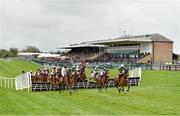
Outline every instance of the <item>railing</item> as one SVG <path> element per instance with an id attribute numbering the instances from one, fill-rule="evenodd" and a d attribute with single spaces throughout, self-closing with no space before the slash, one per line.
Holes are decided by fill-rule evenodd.
<path id="1" fill-rule="evenodd" d="M 27 88 L 29 93 L 29 88 L 30 88 L 32 84 L 31 79 L 31 75 L 28 71 L 28 73 L 22 74 L 18 76 L 15 78 L 0 77 L 0 87 L 7 88 L 15 89 L 18 90 L 22 90 Z"/>
<path id="2" fill-rule="evenodd" d="M 0 87 L 8 88 L 15 89 L 15 82 L 16 78 L 10 78 L 4 77 L 0 77 Z"/>
<path id="3" fill-rule="evenodd" d="M 180 71 L 180 64 L 160 64 L 160 70 L 169 70 Z"/>
<path id="4" fill-rule="evenodd" d="M 16 86 L 16 90 L 19 90 L 28 89 L 28 93 L 29 91 L 29 89 L 32 85 L 31 79 L 31 75 L 28 71 L 27 73 L 22 74 L 16 77 L 16 81 L 15 82 Z"/>

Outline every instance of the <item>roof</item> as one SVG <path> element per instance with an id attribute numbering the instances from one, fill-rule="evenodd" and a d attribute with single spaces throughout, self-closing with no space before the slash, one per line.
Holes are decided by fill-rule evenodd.
<path id="1" fill-rule="evenodd" d="M 91 47 L 107 47 L 105 45 L 93 44 L 73 44 L 75 45 L 71 45 L 64 47 L 60 47 L 57 49 L 67 49 L 78 48 Z"/>
<path id="2" fill-rule="evenodd" d="M 154 41 L 169 42 L 173 42 L 173 41 L 157 33 L 158 34 L 148 34 L 144 35 L 130 36 L 121 37 L 112 39 L 99 40 L 95 41 L 82 42 L 81 44 L 89 44 L 87 43 L 94 44 L 100 44 L 107 43 L 122 42 L 150 42 Z"/>
<path id="3" fill-rule="evenodd" d="M 161 35 L 157 33 L 158 34 L 149 34 L 149 36 L 150 36 L 152 41 L 156 41 L 159 42 L 157 41 L 166 42 L 173 42 L 173 41 L 169 39 L 164 36 Z"/>
<path id="4" fill-rule="evenodd" d="M 157 33 L 155 34 L 149 34 L 143 35 L 129 36 L 125 35 L 127 36 L 112 39 L 108 39 L 93 41 L 82 42 L 79 44 L 75 44 L 64 47 L 60 47 L 57 49 L 70 49 L 77 48 L 92 47 L 106 47 L 106 45 L 113 43 L 123 43 L 128 44 L 126 43 L 131 43 L 135 44 L 133 43 L 144 42 L 166 42 L 173 43 L 173 41 Z"/>
<path id="5" fill-rule="evenodd" d="M 38 57 L 39 58 L 44 58 L 42 57 L 46 58 L 50 58 L 53 57 L 51 58 L 56 57 L 60 57 L 60 54 L 53 54 L 41 53 L 43 54 L 39 54 Z"/>
<path id="6" fill-rule="evenodd" d="M 33 53 L 25 52 L 21 52 L 17 54 L 20 56 L 29 56 L 38 55 L 42 53 Z"/>
<path id="7" fill-rule="evenodd" d="M 97 44 L 109 43 L 112 42 L 110 43 L 115 42 L 151 42 L 152 41 L 150 37 L 141 37 L 137 38 L 121 38 L 111 39 L 105 40 L 91 41 L 86 43 Z"/>

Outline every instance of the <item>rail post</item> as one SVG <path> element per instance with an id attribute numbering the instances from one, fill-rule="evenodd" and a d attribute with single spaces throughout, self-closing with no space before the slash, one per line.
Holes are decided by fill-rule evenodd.
<path id="1" fill-rule="evenodd" d="M 161 70 L 161 62 L 160 65 L 159 69 Z"/>
<path id="2" fill-rule="evenodd" d="M 7 78 L 7 85 L 8 89 L 10 84 L 9 83 L 9 78 Z"/>
<path id="3" fill-rule="evenodd" d="M 0 76 L 0 82 L 2 87 L 2 78 Z"/>
<path id="4" fill-rule="evenodd" d="M 15 79 L 11 79 L 11 87 L 13 90 L 13 80 Z"/>
<path id="5" fill-rule="evenodd" d="M 4 79 L 5 83 L 5 89 L 6 87 L 6 79 Z"/>

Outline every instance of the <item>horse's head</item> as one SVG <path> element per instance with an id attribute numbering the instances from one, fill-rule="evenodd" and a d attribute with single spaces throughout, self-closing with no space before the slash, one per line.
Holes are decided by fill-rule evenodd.
<path id="1" fill-rule="evenodd" d="M 109 78 L 109 70 L 106 70 L 104 74 L 105 79 L 106 78 Z"/>
<path id="2" fill-rule="evenodd" d="M 118 74 L 118 79 L 125 78 L 123 79 L 127 79 L 129 74 L 127 73 L 129 72 L 126 72 Z"/>

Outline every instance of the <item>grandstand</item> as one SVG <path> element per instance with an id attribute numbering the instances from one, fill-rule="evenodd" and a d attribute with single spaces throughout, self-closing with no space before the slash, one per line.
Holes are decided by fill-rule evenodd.
<path id="1" fill-rule="evenodd" d="M 145 35 L 131 36 L 127 36 L 111 39 L 92 41 L 82 42 L 78 44 L 72 44 L 66 47 L 61 47 L 58 49 L 70 49 L 70 51 L 69 52 L 64 54 L 64 56 L 68 56 L 68 57 L 73 59 L 93 61 L 104 62 L 113 62 L 117 63 L 122 62 L 143 63 L 155 63 L 168 62 L 172 62 L 173 46 L 173 41 L 159 34 L 147 34 Z"/>

